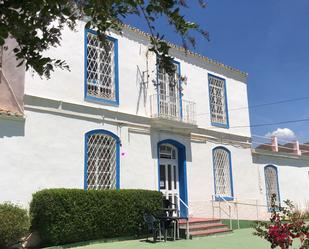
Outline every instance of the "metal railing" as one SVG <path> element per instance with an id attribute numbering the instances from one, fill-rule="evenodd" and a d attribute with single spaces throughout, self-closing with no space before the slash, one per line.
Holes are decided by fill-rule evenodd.
<path id="1" fill-rule="evenodd" d="M 150 113 L 151 117 L 156 118 L 161 118 L 171 120 L 179 121 L 191 124 L 196 124 L 196 119 L 195 106 L 196 104 L 194 102 L 181 99 L 178 97 L 171 96 L 160 94 L 155 94 L 150 96 Z"/>
<path id="2" fill-rule="evenodd" d="M 180 203 L 182 203 L 185 207 L 187 211 L 187 216 L 188 216 L 186 220 L 186 239 L 189 239 L 190 238 L 189 223 L 189 207 L 179 196 L 178 198 Z"/>
<path id="3" fill-rule="evenodd" d="M 219 216 L 220 220 L 222 218 L 221 214 L 222 212 L 226 214 L 229 218 L 230 229 L 233 230 L 232 219 L 232 213 L 231 211 L 232 207 L 229 201 L 224 198 L 226 197 L 219 195 L 212 195 L 212 203 L 213 215 L 213 219 L 215 218 L 214 215 L 214 209 L 217 208 L 219 209 Z M 223 208 L 221 204 L 222 202 L 223 201 L 228 207 L 228 212 Z M 216 198 L 219 198 L 218 205 L 219 206 L 215 206 L 214 203 L 216 202 Z M 239 221 L 238 216 L 237 214 L 238 227 L 239 229 Z"/>
<path id="4" fill-rule="evenodd" d="M 232 200 L 228 200 L 223 196 L 217 195 L 213 195 L 211 200 L 212 204 L 212 214 L 214 219 L 215 217 L 215 208 L 218 208 L 219 212 L 219 218 L 222 219 L 222 213 L 224 213 L 228 218 L 230 226 L 230 229 L 233 230 L 233 220 L 237 220 L 237 226 L 238 230 L 240 227 L 239 212 L 239 208 L 242 206 L 253 207 L 255 210 L 256 220 L 260 220 L 259 213 L 259 209 L 267 209 L 268 207 L 267 205 L 259 204 L 258 205 L 258 200 L 252 200 L 250 201 L 255 201 L 255 203 L 242 201 L 238 201 L 237 199 Z M 231 211 L 234 206 L 234 212 Z M 225 209 L 228 208 L 228 210 Z"/>

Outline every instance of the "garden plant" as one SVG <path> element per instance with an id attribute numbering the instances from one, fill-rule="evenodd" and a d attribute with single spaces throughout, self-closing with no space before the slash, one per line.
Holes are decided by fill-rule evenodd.
<path id="1" fill-rule="evenodd" d="M 14 204 L 8 203 L 0 204 L 0 249 L 12 247 L 11 246 L 18 243 L 22 237 L 28 234 L 29 230 L 30 223 L 28 214 L 27 210 L 23 209 L 18 206 Z"/>
<path id="2" fill-rule="evenodd" d="M 306 224 L 303 217 L 300 213 L 296 211 L 294 206 L 291 201 L 288 200 L 284 201 L 284 207 L 276 203 L 276 195 L 273 195 L 271 199 L 271 205 L 270 209 L 271 213 L 270 222 L 257 222 L 254 234 L 263 238 L 271 243 L 271 248 L 276 248 L 278 247 L 282 249 L 296 248 L 303 249 L 309 249 L 309 224 Z"/>

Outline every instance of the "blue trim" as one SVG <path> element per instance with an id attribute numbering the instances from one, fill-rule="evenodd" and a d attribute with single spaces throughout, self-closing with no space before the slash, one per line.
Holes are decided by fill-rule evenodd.
<path id="1" fill-rule="evenodd" d="M 113 137 L 116 141 L 116 189 L 120 189 L 120 140 L 118 136 L 111 132 L 106 130 L 100 129 L 95 129 L 85 133 L 84 157 L 85 158 L 84 163 L 84 190 L 87 190 L 88 187 L 87 182 L 87 163 L 88 159 L 87 150 L 87 143 L 89 136 L 93 135 L 94 134 L 102 134 L 107 135 Z"/>
<path id="2" fill-rule="evenodd" d="M 226 148 L 222 146 L 218 146 L 218 147 L 213 148 L 212 152 L 213 170 L 214 187 L 215 197 L 215 201 L 223 201 L 225 200 L 230 201 L 234 200 L 234 194 L 233 181 L 232 164 L 231 152 Z M 216 176 L 215 171 L 214 154 L 215 150 L 218 150 L 216 149 L 221 149 L 226 151 L 228 153 L 229 157 L 229 166 L 230 178 L 231 192 L 231 196 L 227 196 L 217 197 L 216 194 Z"/>
<path id="3" fill-rule="evenodd" d="M 210 89 L 210 80 L 209 78 L 212 77 L 219 79 L 224 81 L 224 88 L 225 104 L 226 122 L 226 124 L 224 124 L 210 121 L 212 126 L 215 126 L 223 128 L 229 128 L 229 119 L 228 108 L 227 95 L 226 84 L 226 80 L 215 75 L 208 73 L 208 85 L 209 96 L 209 100 L 210 116 L 211 114 L 211 106 Z M 211 116 L 210 119 L 211 120 Z"/>
<path id="4" fill-rule="evenodd" d="M 87 37 L 87 33 L 91 33 L 97 36 L 97 32 L 93 30 L 89 29 L 86 28 L 84 34 L 84 99 L 88 101 L 89 100 L 90 101 L 102 103 L 117 106 L 119 106 L 119 75 L 118 54 L 118 39 L 108 36 L 106 36 L 108 40 L 112 41 L 114 44 L 114 58 L 115 70 L 114 68 L 115 76 L 115 100 L 112 100 L 99 98 L 92 96 L 88 96 L 87 93 L 87 46 L 88 42 Z"/>
<path id="5" fill-rule="evenodd" d="M 278 193 L 278 200 L 279 206 L 281 202 L 280 193 L 279 182 L 278 171 L 277 167 L 273 165 L 266 165 L 264 168 L 264 175 L 266 194 L 266 201 L 268 208 L 268 212 L 271 212 L 272 210 L 270 206 L 269 205 L 268 200 L 267 196 L 268 198 L 268 191 L 269 191 L 267 187 L 266 178 L 266 169 L 268 168 L 272 168 L 274 169 L 276 173 L 276 177 Z"/>
<path id="6" fill-rule="evenodd" d="M 157 147 L 158 165 L 158 189 L 160 192 L 160 145 L 165 144 L 170 144 L 176 147 L 178 151 L 178 164 L 179 170 L 178 168 L 179 186 L 179 191 L 180 197 L 187 206 L 188 204 L 188 200 L 187 181 L 187 177 L 186 156 L 186 149 L 184 145 L 175 140 L 171 139 L 166 139 L 159 142 L 158 143 Z M 184 204 L 183 205 L 180 201 L 180 216 L 183 217 L 188 217 L 188 211 Z"/>
<path id="7" fill-rule="evenodd" d="M 182 96 L 181 87 L 182 87 L 180 78 L 179 77 L 178 86 L 179 95 L 180 115 L 181 121 L 183 118 L 183 113 L 182 100 Z M 160 99 L 159 100 L 160 91 L 159 93 L 160 86 L 158 80 L 158 74 L 159 70 L 158 66 L 158 62 L 156 64 L 156 70 L 157 74 L 156 78 L 157 86 L 157 109 L 159 114 L 160 112 L 160 107 L 159 103 Z M 173 63 L 178 65 L 178 72 L 179 76 L 181 76 L 181 65 L 179 61 L 173 60 Z M 158 61 L 158 57 L 157 60 Z"/>

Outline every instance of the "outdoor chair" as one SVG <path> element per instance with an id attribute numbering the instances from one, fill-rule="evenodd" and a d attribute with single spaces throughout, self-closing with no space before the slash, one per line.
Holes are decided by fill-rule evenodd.
<path id="1" fill-rule="evenodd" d="M 169 199 L 163 199 L 163 208 L 170 217 L 173 216 L 179 216 L 178 209 L 178 208 L 177 204 L 172 203 Z"/>
<path id="2" fill-rule="evenodd" d="M 146 223 L 148 230 L 147 236 L 147 240 L 148 242 L 148 237 L 149 233 L 152 233 L 153 237 L 153 241 L 156 242 L 158 236 L 160 235 L 161 231 L 160 221 L 155 218 L 152 214 L 148 214 L 146 212 L 143 216 L 144 222 Z"/>

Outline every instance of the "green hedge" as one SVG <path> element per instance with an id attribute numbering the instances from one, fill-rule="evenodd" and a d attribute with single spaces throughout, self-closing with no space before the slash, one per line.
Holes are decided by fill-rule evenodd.
<path id="1" fill-rule="evenodd" d="M 9 203 L 0 204 L 0 248 L 6 248 L 11 244 L 15 243 L 29 232 L 29 218 L 27 210 L 23 209 L 16 205 Z"/>
<path id="2" fill-rule="evenodd" d="M 55 245 L 97 239 L 137 235 L 141 229 L 141 224 L 143 224 L 143 215 L 145 212 L 156 213 L 160 210 L 162 203 L 162 195 L 159 191 L 137 190 L 90 190 L 86 191 L 77 189 L 46 189 L 33 194 L 33 198 L 30 205 L 31 225 L 31 230 L 38 232 L 42 241 L 42 245 Z"/>

